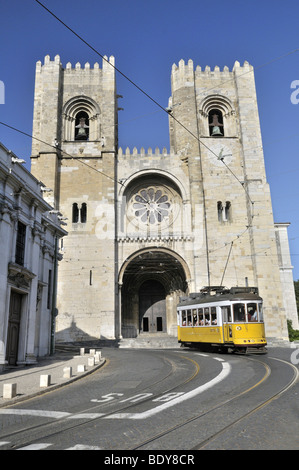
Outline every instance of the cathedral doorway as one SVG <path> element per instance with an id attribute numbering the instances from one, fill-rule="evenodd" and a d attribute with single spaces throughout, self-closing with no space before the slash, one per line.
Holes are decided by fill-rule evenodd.
<path id="1" fill-rule="evenodd" d="M 147 333 L 166 332 L 166 309 L 165 290 L 162 284 L 155 280 L 148 280 L 141 285 L 139 291 L 139 329 L 140 333 Z"/>
<path id="2" fill-rule="evenodd" d="M 131 338 L 146 334 L 167 334 L 173 336 L 177 335 L 177 318 L 176 307 L 180 296 L 185 294 L 188 290 L 189 271 L 185 262 L 176 254 L 170 250 L 159 248 L 152 248 L 138 251 L 127 260 L 121 269 L 119 279 L 121 303 L 120 316 L 120 328 L 122 337 Z"/>

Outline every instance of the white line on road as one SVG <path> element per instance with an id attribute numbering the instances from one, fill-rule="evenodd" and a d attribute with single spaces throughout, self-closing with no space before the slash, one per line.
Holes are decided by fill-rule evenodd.
<path id="1" fill-rule="evenodd" d="M 67 448 L 66 450 L 103 450 L 100 447 L 87 445 L 77 444 L 75 446 Z"/>
<path id="2" fill-rule="evenodd" d="M 33 444 L 23 447 L 22 447 L 16 450 L 41 450 L 46 448 L 52 445 L 51 443 L 41 443 L 37 444 Z"/>
<path id="3" fill-rule="evenodd" d="M 145 412 L 137 413 L 119 413 L 104 417 L 104 419 L 145 419 L 154 415 L 168 408 L 181 403 L 192 398 L 216 385 L 227 377 L 230 372 L 231 368 L 229 364 L 223 361 L 222 366 L 222 370 L 219 375 L 210 381 L 198 387 L 193 390 L 170 401 Z"/>
<path id="4" fill-rule="evenodd" d="M 57 411 L 40 410 L 7 408 L 8 409 L 0 409 L 0 415 L 23 415 L 47 418 L 62 419 L 60 418 L 73 419 L 95 419 L 99 418 L 108 419 L 145 419 L 158 413 L 192 398 L 216 385 L 226 378 L 229 374 L 231 369 L 230 365 L 219 358 L 214 358 L 222 362 L 222 371 L 213 379 L 205 384 L 202 385 L 187 393 L 177 394 L 175 398 L 170 399 L 171 393 L 168 397 L 164 396 L 168 401 L 152 409 L 139 413 L 116 413 L 108 416 L 102 413 L 72 413 Z M 158 401 L 161 399 L 156 399 L 153 401 Z M 0 442 L 0 446 L 5 444 Z"/>
<path id="5" fill-rule="evenodd" d="M 58 419 L 70 416 L 72 414 L 67 412 L 52 411 L 42 410 L 20 409 L 11 409 L 7 408 L 9 409 L 0 409 L 0 415 L 3 414 L 24 415 L 36 416 L 41 417 L 47 417 L 54 418 Z"/>

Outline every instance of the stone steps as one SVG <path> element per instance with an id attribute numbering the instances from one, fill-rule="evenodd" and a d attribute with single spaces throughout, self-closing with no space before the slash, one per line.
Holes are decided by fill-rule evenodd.
<path id="1" fill-rule="evenodd" d="M 119 348 L 140 348 L 157 349 L 155 348 L 164 349 L 169 349 L 181 347 L 176 337 L 165 335 L 143 335 L 135 338 L 126 338 L 122 339 L 119 343 Z"/>

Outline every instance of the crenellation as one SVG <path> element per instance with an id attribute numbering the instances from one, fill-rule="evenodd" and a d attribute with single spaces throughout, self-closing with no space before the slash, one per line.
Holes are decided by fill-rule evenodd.
<path id="1" fill-rule="evenodd" d="M 83 68 L 80 62 L 77 62 L 73 68 L 73 66 L 71 62 L 67 62 L 64 70 L 69 71 L 74 71 L 83 70 L 87 71 L 98 70 L 100 69 L 99 63 L 95 62 L 93 67 L 91 67 L 89 62 L 86 62 Z M 47 66 L 52 64 L 56 64 L 62 66 L 61 62 L 60 61 L 60 55 L 55 56 L 53 62 L 51 59 L 50 55 L 46 55 L 44 59 L 44 63 L 43 65 L 41 61 L 36 61 L 36 68 L 39 69 L 43 67 L 43 66 Z M 109 64 L 114 65 L 114 58 L 112 55 L 106 62 L 103 58 L 103 64 L 106 63 L 109 67 Z"/>
<path id="2" fill-rule="evenodd" d="M 122 148 L 123 147 L 119 147 L 118 150 L 118 157 L 120 158 L 124 156 L 132 159 L 137 158 L 160 157 L 158 158 L 173 156 L 174 154 L 173 150 L 172 148 L 170 152 L 168 152 L 166 147 L 163 147 L 162 152 L 158 146 L 157 148 L 156 146 L 154 154 L 151 147 L 149 147 L 147 152 L 145 152 L 145 148 L 141 147 L 140 151 L 138 153 L 138 149 L 134 146 L 132 153 L 129 147 L 126 147 L 125 153 Z"/>
<path id="3" fill-rule="evenodd" d="M 69 235 L 64 244 L 66 257 L 59 267 L 58 300 L 59 315 L 57 321 L 60 341 L 66 334 L 72 341 L 79 333 L 87 337 L 120 338 L 123 331 L 133 324 L 138 336 L 142 321 L 139 315 L 139 288 L 146 279 L 144 275 L 151 265 L 154 280 L 163 284 L 164 278 L 169 290 L 165 297 L 165 304 L 175 306 L 178 293 L 195 292 L 208 283 L 206 235 L 209 243 L 210 285 L 219 285 L 230 246 L 234 239 L 234 262 L 228 262 L 225 281 L 239 286 L 247 278 L 250 285 L 257 285 L 265 302 L 265 319 L 273 335 L 284 337 L 286 333 L 278 261 L 273 234 L 273 215 L 269 188 L 266 180 L 254 81 L 253 67 L 246 61 L 241 65 L 237 60 L 231 69 L 227 66 L 195 66 L 192 60 L 181 59 L 171 70 L 171 95 L 168 101 L 170 147 L 118 146 L 117 107 L 114 56 L 102 56 L 101 68 L 97 61 L 92 68 L 89 62 L 72 64 L 68 61 L 65 70 L 60 63 L 60 57 L 56 55 L 53 61 L 46 55 L 43 65 L 37 61 L 34 113 L 34 135 L 51 143 L 55 137 L 64 151 L 48 153 L 39 141 L 33 143 L 33 168 L 47 186 L 54 189 L 58 207 L 69 219 Z M 165 319 L 165 332 L 174 331 L 176 323 L 176 310 L 168 306 Z M 165 275 L 159 277 L 161 257 L 166 259 Z M 255 255 L 262 250 L 268 250 L 268 260 Z M 280 330 L 272 324 L 275 315 L 283 326 Z M 254 204 L 254 218 L 251 217 L 248 193 Z M 87 127 L 78 124 L 86 119 Z M 73 288 L 69 291 L 66 287 L 71 284 Z M 228 167 L 239 180 L 233 177 Z"/>

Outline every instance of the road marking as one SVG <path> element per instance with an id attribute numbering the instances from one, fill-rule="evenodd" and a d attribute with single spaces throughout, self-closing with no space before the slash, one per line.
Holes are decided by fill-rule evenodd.
<path id="1" fill-rule="evenodd" d="M 68 417 L 72 414 L 67 412 L 52 411 L 42 410 L 20 409 L 12 409 L 8 408 L 6 409 L 0 409 L 0 415 L 3 414 L 24 415 L 36 416 L 41 417 L 47 417 L 59 419 L 61 418 Z"/>
<path id="2" fill-rule="evenodd" d="M 76 444 L 75 446 L 71 447 L 70 447 L 64 450 L 103 450 L 100 447 L 87 445 Z"/>
<path id="3" fill-rule="evenodd" d="M 229 364 L 223 361 L 222 366 L 222 371 L 213 379 L 205 384 L 202 385 L 189 392 L 186 393 L 150 410 L 144 412 L 138 413 L 118 413 L 108 416 L 104 417 L 104 419 L 145 419 L 163 411 L 168 408 L 174 406 L 192 398 L 216 385 L 226 378 L 229 375 L 231 368 Z"/>
<path id="4" fill-rule="evenodd" d="M 51 443 L 41 443 L 37 444 L 33 444 L 23 447 L 22 447 L 16 450 L 41 450 L 46 448 L 52 445 Z"/>
<path id="5" fill-rule="evenodd" d="M 71 415 L 66 419 L 95 419 L 104 416 L 104 413 L 82 413 L 80 414 L 75 414 Z"/>
<path id="6" fill-rule="evenodd" d="M 1 441 L 0 444 L 0 446 L 6 445 L 10 443 L 7 441 Z"/>
<path id="7" fill-rule="evenodd" d="M 0 415 L 23 415 L 47 418 L 62 419 L 60 418 L 73 419 L 95 419 L 99 418 L 108 419 L 145 419 L 163 411 L 168 408 L 174 406 L 192 398 L 216 385 L 226 378 L 229 374 L 231 369 L 230 365 L 221 358 L 214 358 L 221 362 L 222 370 L 214 379 L 186 393 L 180 392 L 175 394 L 173 399 L 170 394 L 158 398 L 152 401 L 166 401 L 166 402 L 152 409 L 139 413 L 116 413 L 108 416 L 104 413 L 73 413 L 58 411 L 37 410 L 25 409 L 0 409 Z M 132 397 L 136 399 L 131 401 L 139 401 L 139 394 Z M 122 396 L 124 394 L 109 394 L 112 395 Z M 0 442 L 0 446 L 7 444 Z M 125 399 L 124 401 L 129 401 L 129 399 Z M 91 400 L 94 401 L 102 401 L 100 400 Z M 111 397 L 107 395 L 110 400 Z"/>

